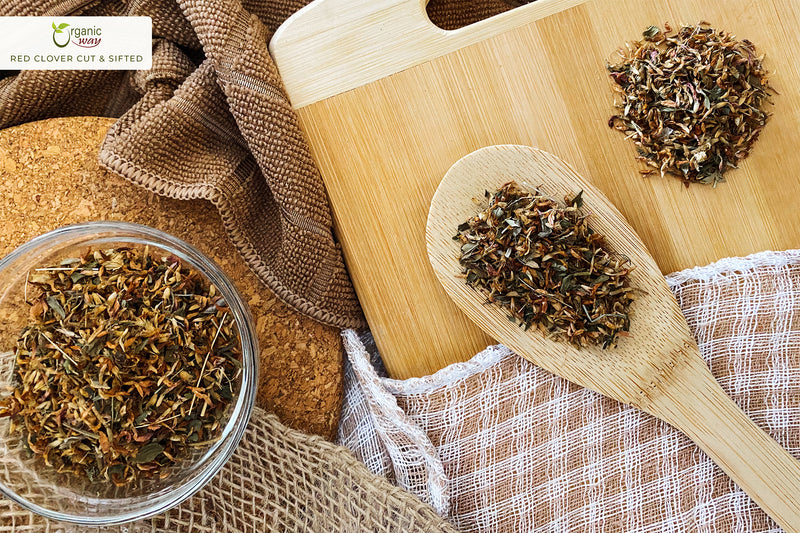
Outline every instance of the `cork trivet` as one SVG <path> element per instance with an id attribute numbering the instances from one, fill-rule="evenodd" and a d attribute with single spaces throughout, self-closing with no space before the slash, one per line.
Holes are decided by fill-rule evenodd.
<path id="1" fill-rule="evenodd" d="M 251 272 L 230 242 L 214 206 L 205 201 L 177 201 L 155 195 L 99 168 L 97 162 L 98 147 L 114 119 L 91 117 L 71 117 L 30 123 L 0 131 L 0 258 L 33 237 L 64 225 L 93 220 L 121 220 L 149 225 L 185 240 L 217 262 L 233 281 L 249 305 L 256 324 L 261 351 L 261 369 L 257 403 L 277 415 L 287 426 L 331 438 L 335 432 L 341 405 L 343 348 L 338 330 L 318 323 L 289 309 Z"/>

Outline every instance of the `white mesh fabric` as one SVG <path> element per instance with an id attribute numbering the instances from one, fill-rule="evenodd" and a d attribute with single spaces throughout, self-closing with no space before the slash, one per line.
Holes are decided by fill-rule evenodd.
<path id="1" fill-rule="evenodd" d="M 347 353 L 346 398 L 339 434 L 340 443 L 351 449 L 363 462 L 429 503 L 464 532 L 613 532 L 697 531 L 702 532 L 778 532 L 778 527 L 683 434 L 653 417 L 555 377 L 499 346 L 489 347 L 468 362 L 451 366 L 429 377 L 399 381 L 379 376 L 369 362 L 370 355 L 355 332 L 344 332 Z M 743 259 L 729 259 L 666 277 L 715 377 L 741 407 L 796 457 L 800 457 L 800 251 L 760 253 Z"/>

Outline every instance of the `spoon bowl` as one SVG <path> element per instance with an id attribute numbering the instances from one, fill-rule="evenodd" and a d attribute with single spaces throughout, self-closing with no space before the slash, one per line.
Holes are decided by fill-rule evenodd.
<path id="1" fill-rule="evenodd" d="M 462 158 L 449 169 L 433 197 L 427 223 L 426 236 L 429 259 L 439 281 L 458 307 L 483 331 L 538 366 L 575 383 L 641 409 L 673 425 L 692 439 L 787 532 L 800 532 L 800 463 L 754 423 L 725 393 L 712 376 L 666 281 L 640 238 L 616 208 L 600 191 L 554 155 L 534 148 L 512 145 L 485 147 Z M 527 331 L 508 319 L 506 311 L 497 305 L 486 305 L 486 296 L 465 283 L 459 261 L 459 247 L 452 239 L 459 225 L 483 209 L 479 204 L 485 190 L 495 191 L 508 181 L 516 181 L 523 189 L 536 190 L 558 200 L 582 190 L 591 228 L 605 236 L 611 250 L 628 257 L 635 267 L 628 277 L 630 286 L 637 290 L 631 309 L 630 335 L 618 339 L 617 346 L 604 349 L 599 346 L 577 347 L 568 342 L 549 338 L 533 327 Z"/>

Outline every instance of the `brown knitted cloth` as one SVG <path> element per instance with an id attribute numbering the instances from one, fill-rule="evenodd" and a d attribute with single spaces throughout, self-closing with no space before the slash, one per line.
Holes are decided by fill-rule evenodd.
<path id="1" fill-rule="evenodd" d="M 365 322 L 332 231 L 332 219 L 322 181 L 268 51 L 268 40 L 279 24 L 308 0 L 142 0 L 118 1 L 60 0 L 0 0 L 0 15 L 147 15 L 153 18 L 153 65 L 149 71 L 25 71 L 0 79 L 0 128 L 54 116 L 97 115 L 122 117 L 109 132 L 99 155 L 101 165 L 154 192 L 179 199 L 204 198 L 216 204 L 230 237 L 255 273 L 284 301 L 304 314 L 338 327 L 361 327 Z M 504 0 L 438 0 L 430 7 L 431 16 L 447 28 L 466 24 L 508 8 Z"/>

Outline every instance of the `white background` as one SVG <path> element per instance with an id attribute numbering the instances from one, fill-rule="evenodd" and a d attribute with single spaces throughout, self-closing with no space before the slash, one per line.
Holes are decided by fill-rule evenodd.
<path id="1" fill-rule="evenodd" d="M 152 21 L 150 17 L 0 17 L 0 70 L 135 70 L 152 68 Z M 71 43 L 61 49 L 53 43 L 53 23 L 57 25 L 64 23 L 70 24 L 56 38 L 60 44 L 67 40 L 67 32 L 74 28 L 101 28 L 100 43 L 93 48 L 85 48 L 74 44 L 75 38 L 69 35 Z"/>

